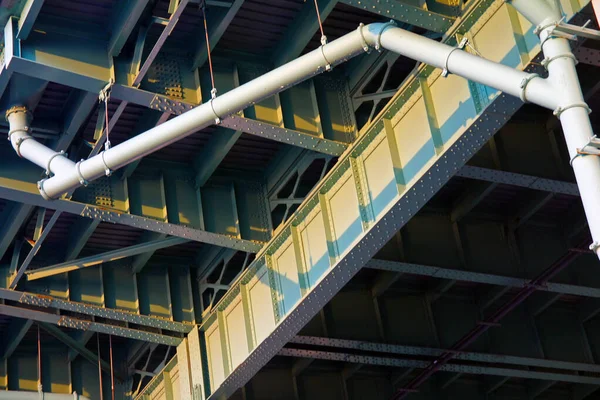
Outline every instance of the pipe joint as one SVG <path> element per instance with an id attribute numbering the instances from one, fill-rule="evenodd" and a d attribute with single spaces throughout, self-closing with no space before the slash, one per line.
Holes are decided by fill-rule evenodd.
<path id="1" fill-rule="evenodd" d="M 80 170 L 80 164 L 84 161 L 83 159 L 78 162 L 77 162 L 75 166 L 78 179 L 80 184 L 85 187 L 88 186 L 89 182 L 85 179 Z"/>
<path id="2" fill-rule="evenodd" d="M 396 25 L 395 21 L 391 20 L 386 23 L 383 24 L 376 38 L 375 45 L 375 50 L 380 51 L 381 51 L 381 37 L 385 30 L 389 28 L 390 27 L 395 27 Z"/>
<path id="3" fill-rule="evenodd" d="M 526 92 L 528 84 L 534 79 L 536 78 L 540 78 L 540 74 L 531 74 L 529 75 L 523 79 L 520 85 L 521 92 L 520 93 L 520 98 L 524 103 L 528 103 L 527 97 L 526 96 Z"/>

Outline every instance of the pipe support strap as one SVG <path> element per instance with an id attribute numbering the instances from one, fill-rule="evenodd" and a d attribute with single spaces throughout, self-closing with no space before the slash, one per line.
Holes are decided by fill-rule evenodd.
<path id="1" fill-rule="evenodd" d="M 359 33 L 361 39 L 361 43 L 364 51 L 367 53 L 371 52 L 370 51 L 370 48 L 366 40 L 363 32 L 364 24 L 362 23 L 360 23 L 357 29 L 357 30 Z"/>
<path id="2" fill-rule="evenodd" d="M 105 159 L 105 151 L 101 152 L 101 159 L 105 167 L 105 175 L 107 176 L 111 176 L 113 172 L 109 166 L 108 165 Z"/>
<path id="3" fill-rule="evenodd" d="M 381 37 L 383 33 L 387 28 L 396 26 L 395 20 L 391 20 L 384 24 L 383 24 L 377 36 L 375 44 L 375 48 L 377 51 L 381 51 Z"/>
<path id="4" fill-rule="evenodd" d="M 573 108 L 583 108 L 587 110 L 587 111 L 589 115 L 592 111 L 588 105 L 584 102 L 579 102 L 564 106 L 560 106 L 555 110 L 553 111 L 553 115 L 554 115 L 558 118 L 560 118 L 561 114 L 566 111 Z"/>
<path id="5" fill-rule="evenodd" d="M 577 59 L 573 53 L 563 53 L 565 54 L 560 54 L 552 57 L 550 58 L 545 58 L 541 63 L 544 68 L 547 69 L 550 63 L 558 59 L 564 58 L 568 58 L 573 60 L 576 66 L 578 64 L 578 60 Z"/>
<path id="6" fill-rule="evenodd" d="M 80 184 L 85 187 L 88 186 L 89 182 L 84 178 L 80 170 L 80 164 L 84 161 L 83 159 L 78 162 L 77 162 L 75 166 L 79 181 Z"/>
<path id="7" fill-rule="evenodd" d="M 50 166 L 53 159 L 58 156 L 65 156 L 65 153 L 62 149 L 61 151 L 56 153 L 50 157 L 47 163 L 45 175 L 46 173 L 46 176 L 50 176 L 50 175 L 52 172 Z"/>
<path id="8" fill-rule="evenodd" d="M 523 103 L 528 103 L 528 101 L 526 95 L 526 90 L 528 85 L 533 79 L 541 77 L 537 74 L 530 74 L 522 80 L 520 87 L 521 91 L 520 96 L 521 101 L 525 102 Z"/>
<path id="9" fill-rule="evenodd" d="M 441 76 L 445 78 L 446 77 L 447 77 L 450 72 L 448 69 L 448 66 L 449 60 L 451 56 L 455 51 L 464 49 L 468 42 L 468 38 L 467 37 L 463 37 L 461 41 L 458 45 L 458 46 L 452 49 L 448 55 L 445 61 L 443 70 Z"/>
<path id="10" fill-rule="evenodd" d="M 216 89 L 215 92 L 215 97 L 211 98 L 209 101 L 211 108 L 212 111 L 214 115 L 214 118 L 215 124 L 219 125 L 221 123 L 221 119 L 216 112 L 214 108 L 213 102 L 216 97 Z"/>

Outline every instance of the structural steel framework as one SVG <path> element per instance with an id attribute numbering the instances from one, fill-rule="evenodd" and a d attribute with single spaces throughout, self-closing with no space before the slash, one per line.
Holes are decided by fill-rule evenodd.
<path id="1" fill-rule="evenodd" d="M 383 51 L 372 52 L 269 98 L 57 200 L 45 200 L 38 192 L 41 170 L 17 156 L 8 143 L 0 149 L 0 389 L 65 394 L 76 392 L 93 400 L 114 392 L 117 399 L 393 399 L 399 395 L 425 399 L 596 398 L 599 387 L 600 284 L 595 256 L 579 243 L 591 241 L 560 127 L 551 113 L 476 83 Z M 76 161 L 97 155 L 108 139 L 114 146 L 211 99 L 211 73 L 219 95 L 319 47 L 321 34 L 314 2 L 297 0 L 78 0 L 1 0 L 0 19 L 4 27 L 0 87 L 2 110 L 19 103 L 32 110 L 31 133 L 37 140 Z M 504 0 L 427 1 L 320 0 L 315 3 L 329 41 L 356 29 L 359 23 L 392 21 L 405 29 L 456 46 L 468 39 L 467 52 L 528 72 L 544 74 L 536 28 Z M 581 38 L 572 42 L 586 99 L 592 110 L 600 106 L 597 43 Z M 486 332 L 415 390 L 410 384 L 435 360 L 448 353 L 462 336 L 483 326 Z M 585 0 L 563 0 L 560 5 L 567 21 L 580 27 L 594 16 L 592 6 Z M 498 322 L 489 320 L 526 289 L 529 297 Z M 559 266 L 563 271 L 548 281 L 537 278 Z M 97 98 L 110 81 L 110 98 L 105 104 Z M 206 16 L 211 67 L 203 23 Z"/>

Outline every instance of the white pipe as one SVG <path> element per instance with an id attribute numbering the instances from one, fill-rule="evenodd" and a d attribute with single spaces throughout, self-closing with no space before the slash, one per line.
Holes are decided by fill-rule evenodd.
<path id="1" fill-rule="evenodd" d="M 58 153 L 38 142 L 29 134 L 29 124 L 30 116 L 25 107 L 21 107 L 17 106 L 7 110 L 6 117 L 10 125 L 9 138 L 13 147 L 18 155 L 31 161 L 51 173 L 68 170 L 74 168 L 75 164 L 61 153 Z"/>
<path id="2" fill-rule="evenodd" d="M 0 400 L 41 400 L 39 399 L 48 400 L 90 400 L 89 398 L 80 395 L 75 392 L 72 394 L 41 393 L 39 392 L 16 391 L 0 391 Z"/>
<path id="3" fill-rule="evenodd" d="M 45 198 L 55 198 L 65 193 L 162 148 L 196 131 L 215 123 L 216 119 L 223 118 L 284 90 L 351 58 L 373 47 L 382 47 L 414 59 L 437 67 L 516 96 L 520 96 L 548 108 L 556 108 L 557 98 L 553 96 L 550 85 L 544 80 L 523 72 L 481 58 L 452 47 L 387 24 L 376 23 L 364 26 L 291 62 L 228 92 L 179 116 L 93 157 L 77 164 L 54 169 L 54 159 L 52 166 L 53 177 L 39 183 L 40 191 Z M 46 154 L 31 160 L 39 164 L 48 158 Z M 54 157 L 62 161 L 63 157 Z"/>
<path id="4" fill-rule="evenodd" d="M 555 8 L 554 4 L 550 4 L 555 0 L 509 0 L 510 3 L 524 16 L 535 25 L 542 25 L 549 21 L 557 21 L 561 18 L 560 11 Z"/>
<path id="5" fill-rule="evenodd" d="M 578 185 L 582 202 L 592 236 L 593 243 L 590 247 L 600 258 L 600 157 L 592 155 L 581 155 L 577 152 L 587 146 L 594 134 L 588 115 L 589 109 L 584 99 L 576 69 L 576 60 L 566 39 L 552 36 L 553 23 L 560 21 L 560 14 L 547 7 L 543 0 L 513 0 L 512 5 L 534 23 L 542 19 L 542 25 L 538 25 L 539 33 L 546 66 L 548 70 L 548 79 L 559 94 L 560 103 L 554 112 L 560 119 L 574 172 Z M 534 9 L 541 12 L 534 15 Z M 545 19 L 542 11 L 547 13 Z"/>

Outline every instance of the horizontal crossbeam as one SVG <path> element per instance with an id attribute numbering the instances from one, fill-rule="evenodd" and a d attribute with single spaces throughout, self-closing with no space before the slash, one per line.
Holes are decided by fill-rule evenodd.
<path id="1" fill-rule="evenodd" d="M 18 302 L 27 305 L 39 307 L 50 310 L 54 313 L 58 310 L 80 313 L 107 319 L 131 323 L 156 329 L 162 329 L 175 332 L 187 333 L 192 329 L 193 325 L 150 316 L 137 314 L 125 311 L 118 310 L 55 298 L 38 294 L 6 289 L 0 289 L 0 299 Z"/>
<path id="2" fill-rule="evenodd" d="M 373 259 L 366 264 L 367 268 L 399 273 L 403 273 L 421 276 L 427 276 L 442 279 L 454 280 L 477 283 L 517 288 L 521 288 L 530 281 L 526 279 L 489 274 L 424 265 Z M 596 298 L 600 298 L 600 288 L 587 287 L 567 284 L 549 282 L 538 290 L 543 291 L 562 294 Z"/>
<path id="3" fill-rule="evenodd" d="M 116 325 L 112 325 L 74 318 L 20 307 L 0 304 L 0 314 L 13 317 L 33 320 L 39 322 L 44 322 L 68 328 L 90 331 L 144 341 L 172 346 L 176 346 L 181 342 L 181 338 L 122 327 Z"/>
<path id="4" fill-rule="evenodd" d="M 177 245 L 189 242 L 189 240 L 177 237 L 171 237 L 163 239 L 155 240 L 138 244 L 115 250 L 110 251 L 96 255 L 83 258 L 78 260 L 70 261 L 42 268 L 40 268 L 26 272 L 28 281 L 35 280 L 59 274 L 93 266 L 122 259 L 149 252 L 153 252 L 160 249 Z"/>

